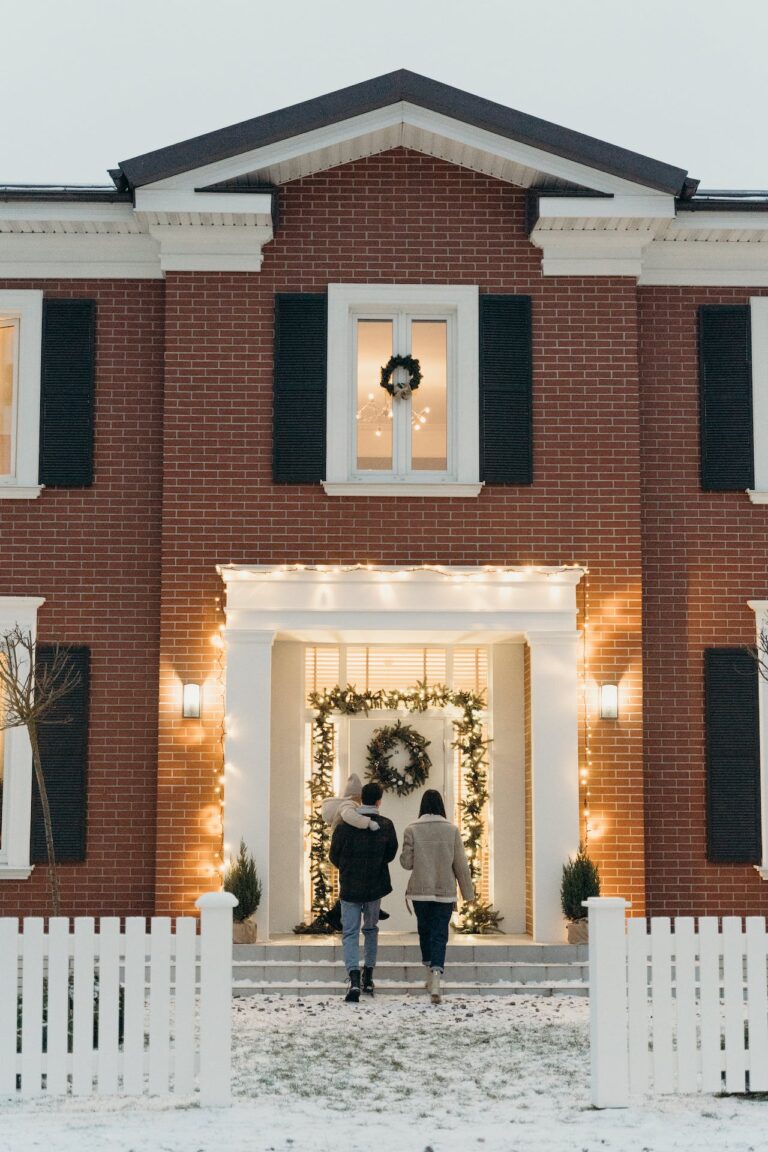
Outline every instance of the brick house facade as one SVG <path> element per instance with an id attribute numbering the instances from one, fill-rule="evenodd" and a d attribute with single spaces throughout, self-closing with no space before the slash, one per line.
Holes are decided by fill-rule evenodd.
<path id="1" fill-rule="evenodd" d="M 86 787 L 87 832 L 78 858 L 60 866 L 68 914 L 187 913 L 242 834 L 253 848 L 268 889 L 269 927 L 286 931 L 279 909 L 291 874 L 297 914 L 309 907 L 300 876 L 304 852 L 305 690 L 296 671 L 312 646 L 337 653 L 385 648 L 484 652 L 493 666 L 491 785 L 486 869 L 508 928 L 556 940 L 561 929 L 556 893 L 561 864 L 586 833 L 607 893 L 629 897 L 635 914 L 764 912 L 766 859 L 739 827 L 711 836 L 722 805 L 752 805 L 758 832 L 768 773 L 760 754 L 757 705 L 736 723 L 754 724 L 734 798 L 706 732 L 718 723 L 715 687 L 704 697 L 704 652 L 754 645 L 756 615 L 747 602 L 767 600 L 768 540 L 760 498 L 759 427 L 754 436 L 755 481 L 736 490 L 702 490 L 699 306 L 749 304 L 768 289 L 768 267 L 753 250 L 768 217 L 750 205 L 710 202 L 682 172 L 404 73 L 122 164 L 112 190 L 73 190 L 67 199 L 7 188 L 0 203 L 0 319 L 23 292 L 96 300 L 93 482 L 14 493 L 11 475 L 0 505 L 7 548 L 0 597 L 9 620 L 15 598 L 45 598 L 35 613 L 39 641 L 85 645 L 91 652 Z M 355 474 L 337 484 L 277 481 L 276 298 L 333 298 L 336 285 L 473 289 L 482 298 L 530 299 L 532 476 L 482 484 L 499 417 L 483 397 L 490 374 L 480 358 L 481 458 L 472 485 L 410 473 L 399 486 Z M 45 870 L 1 854 L 22 852 L 29 835 L 11 830 L 8 800 L 0 856 L 0 914 L 45 911 Z M 324 453 L 329 477 L 337 430 L 300 417 L 293 441 Z M 202 685 L 202 716 L 182 718 L 183 683 Z M 477 448 L 447 417 L 459 471 Z M 600 718 L 600 688 L 619 685 L 619 718 Z M 732 238 L 739 222 L 741 264 L 717 249 L 718 228 Z M 5 790 L 22 777 L 20 744 L 6 757 Z M 338 374 L 329 317 L 328 406 Z M 450 339 L 466 355 L 460 304 Z M 754 666 L 743 691 L 755 703 L 762 692 Z M 761 396 L 754 355 L 755 422 Z"/>

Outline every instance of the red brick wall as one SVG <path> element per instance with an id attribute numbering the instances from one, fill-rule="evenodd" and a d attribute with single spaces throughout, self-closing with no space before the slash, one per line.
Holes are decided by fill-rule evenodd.
<path id="1" fill-rule="evenodd" d="M 0 595 L 45 596 L 39 617 L 39 639 L 91 646 L 92 670 L 86 863 L 60 866 L 63 912 L 67 914 L 138 914 L 152 911 L 154 896 L 155 797 L 157 701 L 162 390 L 163 284 L 159 281 L 23 281 L 0 282 L 0 289 L 42 288 L 46 295 L 87 297 L 97 299 L 95 481 L 91 488 L 45 490 L 36 501 L 0 501 L 3 546 Z M 28 882 L 0 881 L 0 915 L 47 913 L 45 868 L 37 866 Z"/>
<path id="2" fill-rule="evenodd" d="M 636 285 L 624 279 L 542 279 L 539 253 L 525 237 L 523 192 L 500 182 L 402 149 L 295 182 L 281 189 L 281 224 L 259 274 L 168 274 L 166 281 L 166 366 L 161 689 L 157 887 L 158 909 L 187 911 L 202 887 L 212 886 L 211 865 L 218 824 L 214 782 L 220 762 L 221 721 L 216 651 L 210 642 L 216 626 L 217 562 L 411 562 L 540 564 L 587 563 L 593 632 L 589 654 L 592 681 L 621 679 L 624 705 L 619 723 L 593 722 L 592 848 L 602 867 L 607 892 L 622 892 L 643 909 L 641 662 L 640 621 L 640 487 Z M 535 397 L 535 484 L 529 488 L 490 488 L 471 500 L 327 498 L 319 486 L 274 486 L 271 481 L 272 300 L 276 291 L 323 291 L 329 282 L 479 283 L 481 291 L 531 293 L 534 301 Z M 206 680 L 206 715 L 201 725 L 180 721 L 180 682 L 185 678 Z"/>
<path id="3" fill-rule="evenodd" d="M 701 492 L 699 477 L 697 310 L 702 303 L 744 304 L 754 292 L 742 289 L 647 288 L 639 290 L 642 380 L 642 421 L 646 726 L 645 730 L 648 899 L 654 914 L 764 914 L 768 909 L 768 887 L 751 866 L 706 863 L 703 698 L 703 652 L 706 647 L 754 644 L 755 618 L 746 601 L 768 597 L 768 508 L 751 504 L 745 493 Z"/>

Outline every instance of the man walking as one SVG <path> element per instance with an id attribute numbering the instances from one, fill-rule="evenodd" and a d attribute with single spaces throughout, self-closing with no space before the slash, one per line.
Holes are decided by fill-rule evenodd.
<path id="1" fill-rule="evenodd" d="M 333 833 L 329 855 L 331 863 L 339 869 L 344 961 L 349 981 L 349 987 L 345 998 L 347 1002 L 359 1003 L 361 988 L 359 936 L 362 918 L 364 944 L 362 992 L 374 995 L 373 971 L 377 957 L 378 925 L 381 899 L 392 891 L 388 865 L 395 857 L 399 845 L 393 823 L 379 812 L 383 791 L 379 783 L 371 782 L 362 786 L 362 803 L 357 810 L 360 814 L 374 817 L 379 830 L 356 828 L 345 822 L 339 823 Z"/>

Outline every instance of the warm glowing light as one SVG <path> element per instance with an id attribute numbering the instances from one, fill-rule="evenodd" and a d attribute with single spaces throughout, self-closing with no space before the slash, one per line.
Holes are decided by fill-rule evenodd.
<path id="1" fill-rule="evenodd" d="M 182 717 L 199 719 L 201 716 L 201 687 L 199 683 L 188 682 L 183 684 L 182 693 Z"/>
<path id="2" fill-rule="evenodd" d="M 619 715 L 619 692 L 618 685 L 606 683 L 601 685 L 600 690 L 600 719 L 617 720 Z"/>

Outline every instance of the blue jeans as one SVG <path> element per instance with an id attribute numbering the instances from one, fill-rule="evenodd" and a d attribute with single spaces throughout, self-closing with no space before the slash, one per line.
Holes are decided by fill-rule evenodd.
<path id="1" fill-rule="evenodd" d="M 358 969 L 360 960 L 359 937 L 361 918 L 363 923 L 364 951 L 364 966 L 373 968 L 376 962 L 378 938 L 378 923 L 381 900 L 360 903 L 341 900 L 343 956 L 346 972 Z"/>
<path id="2" fill-rule="evenodd" d="M 413 905 L 416 915 L 422 959 L 423 963 L 433 969 L 444 971 L 446 950 L 450 920 L 455 906 L 451 903 L 444 903 L 432 900 L 414 900 Z"/>

